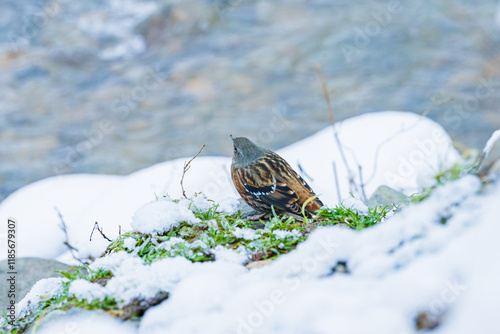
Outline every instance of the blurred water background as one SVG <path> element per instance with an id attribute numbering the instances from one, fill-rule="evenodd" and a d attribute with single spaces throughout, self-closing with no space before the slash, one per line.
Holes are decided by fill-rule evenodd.
<path id="1" fill-rule="evenodd" d="M 332 92 L 332 105 L 338 120 L 373 111 L 398 110 L 426 114 L 447 129 L 454 140 L 470 147 L 481 148 L 494 129 L 500 128 L 500 59 L 498 30 L 495 26 L 496 1 L 417 1 L 379 0 L 375 1 L 279 0 L 85 0 L 1 0 L 0 10 L 0 200 L 25 184 L 50 176 L 71 173 L 127 174 L 158 162 L 193 155 L 205 144 L 204 155 L 230 155 L 232 150 L 229 134 L 247 136 L 272 149 L 276 149 L 308 136 L 330 124 L 322 91 L 314 68 L 318 63 Z"/>

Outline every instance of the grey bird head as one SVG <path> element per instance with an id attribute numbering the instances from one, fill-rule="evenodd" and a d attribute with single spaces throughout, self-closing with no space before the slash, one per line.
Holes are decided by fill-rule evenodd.
<path id="1" fill-rule="evenodd" d="M 233 145 L 234 147 L 232 163 L 235 168 L 240 168 L 245 167 L 255 162 L 264 155 L 268 152 L 268 150 L 257 145 L 252 142 L 248 139 L 244 137 L 233 137 L 232 135 L 230 136 L 233 141 Z"/>

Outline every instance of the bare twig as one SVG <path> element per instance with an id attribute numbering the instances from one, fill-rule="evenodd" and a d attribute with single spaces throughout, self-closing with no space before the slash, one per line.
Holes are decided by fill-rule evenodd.
<path id="1" fill-rule="evenodd" d="M 321 69 L 319 63 L 318 65 L 317 63 L 316 68 L 317 75 L 320 81 L 327 105 L 332 125 L 333 126 L 335 122 L 335 119 L 332 107 L 331 106 L 330 98 L 327 87 L 326 83 L 323 78 L 321 73 Z M 332 93 L 334 92 L 333 90 Z"/>
<path id="2" fill-rule="evenodd" d="M 95 223 L 90 236 L 90 242 L 92 239 L 92 237 L 94 230 L 98 230 L 103 238 L 110 242 L 112 242 L 112 240 L 105 235 L 102 230 L 98 224 L 98 222 L 95 222 Z"/>
<path id="3" fill-rule="evenodd" d="M 61 223 L 60 226 L 65 236 L 65 241 L 62 243 L 69 249 L 72 256 L 75 260 L 83 264 L 86 264 L 83 260 L 77 257 L 76 256 L 74 252 L 78 252 L 78 249 L 71 245 L 69 241 L 69 236 L 67 230 L 67 226 L 64 220 L 60 211 L 57 207 L 54 206 L 54 208 L 57 213 Z"/>
<path id="4" fill-rule="evenodd" d="M 362 170 L 362 166 L 358 164 L 359 173 L 360 185 L 361 199 L 364 201 L 368 200 L 367 199 L 364 186 L 363 175 Z"/>
<path id="5" fill-rule="evenodd" d="M 337 171 L 336 165 L 335 161 L 332 161 L 333 166 L 333 170 L 335 179 L 337 194 L 339 203 L 342 200 L 341 195 L 339 183 Z"/>
<path id="6" fill-rule="evenodd" d="M 345 166 L 348 173 L 351 191 L 358 188 L 355 182 L 355 177 L 347 161 L 342 143 L 340 141 L 337 130 L 335 126 L 335 119 L 333 109 L 332 110 L 330 99 L 326 82 L 325 82 L 321 73 L 321 69 L 319 64 L 317 64 L 316 69 L 317 75 L 320 81 L 326 102 L 329 113 L 333 131 L 334 137 L 340 153 L 343 162 Z"/>
<path id="7" fill-rule="evenodd" d="M 188 197 L 186 196 L 183 184 L 184 177 L 186 172 L 191 168 L 190 163 L 201 153 L 203 149 L 206 145 L 204 144 L 196 155 L 187 162 L 184 163 L 183 172 L 182 177 L 180 182 L 182 191 L 182 195 L 186 198 Z"/>
<path id="8" fill-rule="evenodd" d="M 299 162 L 297 162 L 297 165 L 301 173 L 301 175 L 303 175 L 308 178 L 312 183 L 314 180 L 303 168 Z"/>

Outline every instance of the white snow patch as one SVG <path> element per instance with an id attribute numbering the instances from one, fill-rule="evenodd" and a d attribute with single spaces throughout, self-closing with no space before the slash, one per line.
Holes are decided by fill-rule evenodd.
<path id="1" fill-rule="evenodd" d="M 290 231 L 281 230 L 277 230 L 273 231 L 273 233 L 276 237 L 278 239 L 294 238 L 298 238 L 301 237 L 301 232 L 298 230 L 294 229 Z"/>
<path id="2" fill-rule="evenodd" d="M 119 251 L 119 252 L 108 254 L 107 256 L 98 258 L 93 262 L 89 264 L 89 268 L 94 271 L 101 269 L 105 271 L 108 270 L 114 272 L 117 268 L 121 266 L 124 261 L 128 259 L 131 255 L 124 251 Z"/>
<path id="3" fill-rule="evenodd" d="M 365 192 L 370 195 L 381 185 L 386 185 L 410 195 L 422 189 L 421 182 L 429 183 L 438 172 L 460 161 L 460 156 L 453 146 L 451 139 L 442 127 L 429 119 L 412 113 L 387 111 L 386 112 L 370 113 L 344 120 L 334 124 L 346 157 L 348 168 L 344 163 L 339 149 L 335 142 L 331 126 L 305 139 L 277 151 L 298 172 L 298 163 L 312 179 L 303 176 L 325 205 L 333 206 L 352 193 L 359 198 L 358 192 L 350 187 L 350 179 L 359 180 L 360 170 L 362 171 Z M 339 185 L 340 199 L 336 193 L 337 180 Z M 336 165 L 337 179 L 333 172 L 332 164 Z"/>
<path id="4" fill-rule="evenodd" d="M 17 305 L 18 317 L 22 317 L 28 313 L 35 308 L 38 303 L 42 300 L 42 296 L 52 296 L 62 292 L 63 288 L 62 284 L 63 280 L 62 278 L 45 278 L 47 279 L 42 279 L 35 283 L 29 292 Z"/>
<path id="5" fill-rule="evenodd" d="M 48 318 L 42 320 L 42 324 L 36 331 L 37 334 L 47 334 L 92 333 L 109 333 L 132 334 L 137 334 L 136 326 L 132 323 L 123 321 L 102 311 L 87 311 L 79 309 L 73 309 L 67 312 L 55 311 L 58 313 L 49 314 Z"/>
<path id="6" fill-rule="evenodd" d="M 217 210 L 225 213 L 232 214 L 236 213 L 239 207 L 240 203 L 238 199 L 230 197 L 228 197 L 218 202 L 219 206 Z"/>
<path id="7" fill-rule="evenodd" d="M 174 290 L 177 282 L 196 268 L 196 265 L 183 257 L 167 258 L 162 259 L 155 262 L 150 265 L 144 263 L 142 259 L 134 255 L 123 252 L 111 254 L 103 258 L 97 259 L 91 266 L 92 270 L 102 269 L 112 271 L 113 277 L 108 280 L 106 285 L 103 287 L 98 284 L 85 281 L 77 280 L 72 283 L 69 291 L 79 298 L 84 298 L 88 300 L 95 298 L 102 299 L 106 296 L 114 298 L 118 301 L 122 300 L 125 304 L 131 301 L 135 298 L 144 299 L 154 297 L 158 292 L 163 291 L 169 292 Z M 106 261 L 108 257 L 112 259 Z"/>
<path id="8" fill-rule="evenodd" d="M 210 208 L 214 206 L 216 204 L 212 201 L 207 199 L 207 197 L 203 194 L 195 194 L 194 196 L 189 199 L 182 198 L 178 203 L 182 203 L 192 211 L 194 212 L 198 211 L 202 213 L 203 213 L 207 212 Z"/>
<path id="9" fill-rule="evenodd" d="M 69 293 L 74 294 L 76 298 L 80 299 L 84 299 L 90 302 L 93 300 L 103 300 L 106 296 L 105 288 L 97 283 L 92 283 L 86 280 L 78 279 L 70 283 Z"/>
<path id="10" fill-rule="evenodd" d="M 148 203 L 139 208 L 133 217 L 131 225 L 134 230 L 143 233 L 159 233 L 167 231 L 177 226 L 184 221 L 191 224 L 196 224 L 201 221 L 195 217 L 192 211 L 187 208 L 187 205 L 183 205 L 183 203 L 177 203 L 164 199 Z"/>
<path id="11" fill-rule="evenodd" d="M 238 238 L 241 238 L 247 240 L 253 240 L 258 238 L 259 236 L 255 230 L 246 228 L 242 228 L 236 227 L 233 232 L 233 235 Z"/>
<path id="12" fill-rule="evenodd" d="M 226 247 L 219 245 L 212 250 L 212 253 L 217 261 L 230 262 L 230 263 L 243 264 L 247 263 L 250 259 L 250 255 L 248 251 L 245 247 L 241 246 L 235 250 L 226 248 Z"/>
<path id="13" fill-rule="evenodd" d="M 135 246 L 137 242 L 135 238 L 131 237 L 129 237 L 123 240 L 123 247 L 129 250 L 134 250 Z"/>
<path id="14" fill-rule="evenodd" d="M 351 196 L 342 200 L 342 204 L 347 208 L 355 209 L 356 210 L 362 213 L 366 213 L 368 212 L 368 208 L 362 201 Z"/>

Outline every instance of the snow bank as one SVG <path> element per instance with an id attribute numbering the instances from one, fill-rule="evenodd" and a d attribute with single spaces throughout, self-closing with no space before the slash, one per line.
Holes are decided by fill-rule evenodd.
<path id="1" fill-rule="evenodd" d="M 195 224 L 200 222 L 189 208 L 182 204 L 173 202 L 170 200 L 164 199 L 148 203 L 139 208 L 132 218 L 131 227 L 136 231 L 150 234 L 154 232 L 159 233 L 167 231 L 177 226 L 184 221 L 190 224 Z"/>
<path id="2" fill-rule="evenodd" d="M 55 295 L 63 291 L 62 282 L 63 282 L 61 278 L 48 278 L 46 279 L 42 279 L 35 283 L 35 284 L 25 298 L 24 298 L 17 304 L 18 316 L 21 317 L 25 315 L 31 311 L 43 298 L 43 296 L 50 296 Z"/>
<path id="3" fill-rule="evenodd" d="M 242 273 L 235 271 L 212 271 L 205 273 L 212 264 L 179 282 L 168 300 L 147 311 L 140 324 L 139 333 L 193 333 L 197 332 L 210 333 L 416 333 L 415 319 L 420 312 L 425 312 L 429 317 L 441 319 L 442 324 L 435 332 L 450 333 L 490 332 L 497 323 L 495 315 L 498 310 L 497 300 L 500 296 L 495 277 L 500 274 L 500 267 L 493 259 L 500 255 L 500 250 L 495 244 L 495 236 L 500 230 L 496 218 L 500 213 L 497 203 L 500 196 L 500 184 L 482 194 L 478 194 L 481 184 L 476 177 L 467 177 L 440 189 L 426 201 L 405 209 L 382 224 L 359 232 L 337 227 L 319 228 L 293 252 L 282 256 L 268 266 Z M 350 274 L 332 273 L 332 269 L 339 261 L 346 262 Z M 443 224 L 443 212 L 448 220 Z"/>
<path id="4" fill-rule="evenodd" d="M 76 309 L 74 309 L 67 312 L 55 312 L 51 315 L 47 316 L 51 319 L 46 319 L 43 323 L 36 331 L 37 334 L 48 334 L 71 333 L 109 333 L 132 334 L 137 333 L 136 326 L 129 322 L 124 322 L 102 311 L 87 311 Z"/>
<path id="5" fill-rule="evenodd" d="M 7 217 L 13 217 L 19 221 L 19 255 L 49 258 L 72 264 L 74 261 L 63 243 L 65 238 L 59 226 L 60 222 L 54 207 L 60 209 L 68 228 L 69 242 L 79 250 L 79 257 L 98 256 L 108 243 L 96 233 L 90 242 L 89 237 L 96 220 L 109 238 L 115 238 L 120 230 L 130 230 L 134 213 L 143 205 L 167 194 L 173 198 L 181 198 L 180 182 L 184 162 L 191 158 L 182 158 L 153 166 L 124 177 L 95 175 L 67 175 L 46 179 L 27 186 L 14 193 L 0 204 L 0 219 L 6 221 Z M 350 167 L 354 176 L 358 178 L 360 165 L 368 196 L 380 185 L 388 185 L 402 190 L 409 194 L 419 189 L 418 180 L 428 180 L 428 176 L 459 160 L 458 155 L 451 145 L 451 140 L 439 125 L 428 119 L 412 113 L 396 112 L 382 112 L 368 114 L 343 121 L 336 126 Z M 341 194 L 341 198 L 348 197 L 351 190 L 347 181 L 349 176 L 333 137 L 332 127 L 328 127 L 312 136 L 278 151 L 297 171 L 299 162 L 304 171 L 303 175 L 325 204 L 332 206 L 339 202 L 332 165 L 335 161 Z M 237 195 L 230 179 L 229 167 L 231 158 L 227 157 L 197 157 L 184 180 L 184 186 L 190 198 L 195 192 L 201 192 L 211 199 L 221 202 L 221 209 L 229 211 L 235 208 Z M 5 258 L 6 253 L 0 253 L 0 259 Z"/>
<path id="6" fill-rule="evenodd" d="M 392 112 L 383 112 L 379 113 L 371 113 L 348 119 L 335 125 L 351 175 L 355 182 L 359 184 L 363 181 L 366 194 L 370 195 L 381 185 L 386 185 L 401 191 L 409 195 L 432 183 L 432 176 L 461 160 L 453 146 L 451 140 L 442 127 L 429 119 L 412 113 Z M 305 172 L 303 175 L 325 204 L 339 203 L 342 198 L 348 197 L 351 192 L 358 195 L 349 185 L 349 173 L 340 151 L 334 140 L 333 129 L 329 127 L 303 140 L 278 151 L 298 172 L 299 163 Z M 337 184 L 334 172 L 334 164 L 337 172 L 341 198 L 337 196 L 335 189 Z"/>
<path id="7" fill-rule="evenodd" d="M 137 298 L 151 298 L 161 291 L 169 292 L 169 298 L 146 312 L 136 328 L 98 312 L 68 313 L 41 326 L 41 333 L 53 333 L 74 324 L 83 331 L 138 333 L 245 333 L 377 333 L 416 334 L 415 320 L 421 312 L 440 323 L 434 333 L 492 333 L 497 329 L 500 292 L 498 286 L 500 249 L 497 240 L 500 233 L 499 215 L 500 182 L 484 187 L 476 176 L 468 176 L 440 187 L 421 203 L 408 206 L 382 223 L 358 232 L 337 226 L 318 228 L 293 251 L 280 257 L 267 266 L 248 270 L 243 265 L 248 259 L 248 252 L 242 248 L 232 250 L 221 247 L 215 249 L 215 262 L 193 263 L 182 257 L 160 259 L 149 266 L 133 254 L 118 252 L 99 259 L 90 265 L 91 269 L 111 270 L 114 274 L 104 287 L 96 283 L 74 281 L 69 292 L 83 299 L 111 297 L 127 302 Z M 155 166 L 119 179 L 99 180 L 101 187 L 95 187 L 90 176 L 67 177 L 67 191 L 82 200 L 78 203 L 64 202 L 63 187 L 54 192 L 48 191 L 56 180 L 50 180 L 21 189 L 0 205 L 0 214 L 16 217 L 26 203 L 45 193 L 45 206 L 57 200 L 70 228 L 70 239 L 91 253 L 99 253 L 102 249 L 84 242 L 82 237 L 75 234 L 81 227 L 73 226 L 96 214 L 104 221 L 147 231 L 165 230 L 184 219 L 196 224 L 192 210 L 207 210 L 210 203 L 202 196 L 174 203 L 168 198 L 155 201 L 153 194 L 180 197 L 179 181 L 184 159 Z M 338 127 L 339 136 L 346 149 L 348 164 L 361 165 L 368 194 L 382 183 L 398 187 L 408 193 L 417 188 L 420 180 L 429 180 L 429 175 L 459 160 L 442 128 L 427 119 L 412 114 L 388 112 L 363 116 L 343 122 Z M 338 202 L 331 162 L 335 160 L 342 194 L 348 195 L 347 173 L 332 138 L 332 129 L 328 128 L 305 140 L 279 151 L 291 164 L 301 165 L 308 176 L 304 176 L 329 206 Z M 197 158 L 184 183 L 188 192 L 203 191 L 216 200 L 235 196 L 228 175 L 229 158 Z M 39 281 L 20 305 L 23 310 L 47 293 L 57 293 L 61 281 Z M 32 251 L 48 247 L 47 256 L 59 255 L 60 236 L 45 236 L 46 240 L 33 242 Z M 44 216 L 43 205 L 39 215 L 24 213 L 25 227 L 54 219 L 53 214 Z M 236 228 L 233 234 L 251 239 L 259 232 Z M 344 263 L 349 273 L 334 272 L 338 263 Z M 101 195 L 90 200 L 90 193 L 78 189 L 92 189 Z M 362 207 L 358 200 L 346 200 L 343 204 Z M 226 200 L 228 210 L 234 207 L 236 200 Z M 172 237 L 164 246 L 183 241 Z M 133 240 L 129 240 L 126 247 L 134 247 Z M 96 317 L 87 322 L 89 313 Z"/>

